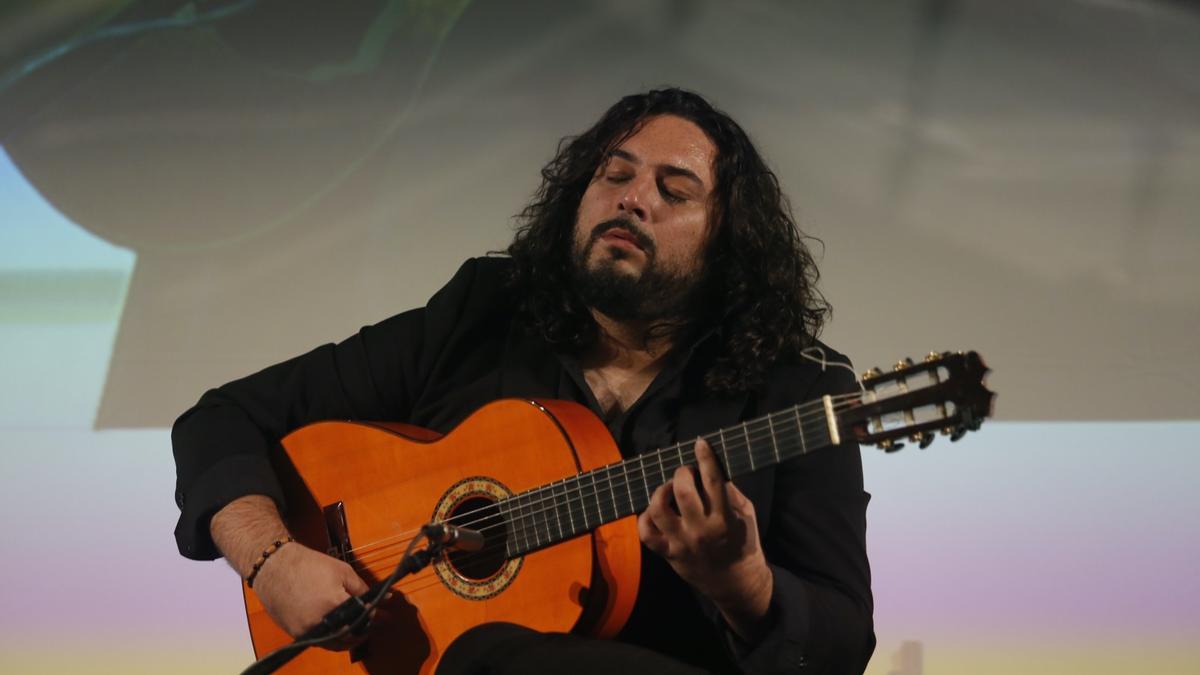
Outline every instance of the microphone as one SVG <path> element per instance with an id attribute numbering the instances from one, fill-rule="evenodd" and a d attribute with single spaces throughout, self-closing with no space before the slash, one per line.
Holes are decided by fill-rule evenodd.
<path id="1" fill-rule="evenodd" d="M 441 544 L 444 548 L 472 552 L 482 550 L 485 542 L 483 534 L 479 531 L 446 523 L 430 523 L 422 527 L 422 532 L 431 543 Z"/>

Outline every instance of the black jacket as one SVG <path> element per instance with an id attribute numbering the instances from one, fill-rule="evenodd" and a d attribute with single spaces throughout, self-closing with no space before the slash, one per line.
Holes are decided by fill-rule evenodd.
<path id="1" fill-rule="evenodd" d="M 501 258 L 470 259 L 425 308 L 409 311 L 368 327 L 340 344 L 325 346 L 208 392 L 176 421 L 172 434 L 178 476 L 176 500 L 182 512 L 175 533 L 181 554 L 198 560 L 219 557 L 208 531 L 209 518 L 226 503 L 246 494 L 267 494 L 287 510 L 268 457 L 277 441 L 296 427 L 322 419 L 395 420 L 445 432 L 483 404 L 502 397 L 572 398 L 595 408 L 591 395 L 572 384 L 571 359 L 558 355 L 513 322 L 513 304 L 502 288 L 508 261 Z M 721 671 L 733 665 L 748 672 L 862 673 L 874 648 L 869 568 L 865 548 L 865 513 L 868 496 L 863 490 L 861 460 L 856 445 L 847 443 L 753 472 L 734 481 L 755 506 L 761 539 L 775 578 L 768 632 L 755 645 L 743 644 L 724 626 L 715 607 L 698 594 L 692 594 L 718 640 L 679 642 L 644 635 L 658 616 L 689 614 L 665 589 L 643 584 L 626 638 Z M 648 389 L 643 398 L 660 398 L 644 417 L 670 418 L 666 430 L 653 439 L 664 445 L 822 396 L 857 390 L 848 371 L 807 362 L 773 365 L 764 386 L 739 397 L 702 396 L 699 380 L 713 356 L 714 340 L 702 340 L 678 359 L 671 386 Z M 644 551 L 652 577 L 684 584 L 652 553 Z M 623 453 L 643 452 L 648 441 L 618 432 Z M 826 347 L 828 360 L 846 360 Z M 670 596 L 673 607 L 659 607 Z"/>

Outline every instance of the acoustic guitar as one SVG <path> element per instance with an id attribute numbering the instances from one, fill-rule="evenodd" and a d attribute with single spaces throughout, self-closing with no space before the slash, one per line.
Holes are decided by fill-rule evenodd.
<path id="1" fill-rule="evenodd" d="M 284 438 L 277 466 L 289 505 L 287 526 L 299 542 L 348 562 L 370 584 L 387 578 L 422 525 L 432 522 L 454 524 L 483 534 L 481 550 L 443 552 L 427 569 L 398 581 L 391 599 L 381 604 L 364 645 L 348 653 L 309 648 L 281 670 L 288 673 L 432 673 L 448 644 L 471 627 L 499 620 L 540 630 L 614 637 L 631 613 L 639 584 L 640 548 L 634 516 L 647 507 L 651 493 L 681 466 L 695 463 L 691 440 L 623 460 L 604 424 L 583 406 L 565 401 L 505 399 L 483 406 L 445 436 L 409 425 L 326 421 L 305 426 Z M 990 416 L 994 394 L 984 386 L 986 367 L 976 352 L 932 353 L 918 364 L 906 359 L 887 373 L 872 368 L 860 381 L 861 392 L 823 397 L 704 435 L 730 479 L 816 450 L 851 441 L 895 451 L 906 438 L 926 447 L 940 431 L 955 440 Z M 292 641 L 271 619 L 251 589 L 242 584 L 254 650 L 260 657 Z"/>

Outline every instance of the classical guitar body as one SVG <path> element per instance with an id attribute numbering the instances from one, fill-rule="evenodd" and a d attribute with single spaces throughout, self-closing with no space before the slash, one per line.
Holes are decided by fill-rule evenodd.
<path id="1" fill-rule="evenodd" d="M 286 673 L 432 673 L 448 645 L 465 631 L 487 622 L 511 622 L 542 631 L 575 631 L 600 636 L 614 636 L 630 613 L 639 586 L 640 550 L 634 517 L 625 517 L 581 533 L 539 511 L 535 502 L 520 505 L 546 530 L 569 533 L 562 541 L 534 541 L 510 527 L 513 496 L 620 460 L 619 453 L 604 425 L 584 408 L 569 402 L 507 399 L 484 406 L 445 436 L 403 425 L 325 422 L 304 427 L 285 438 L 277 466 L 288 500 L 287 525 L 299 542 L 348 561 L 369 584 L 387 577 L 422 524 L 450 520 L 485 533 L 485 548 L 478 553 L 449 553 L 419 573 L 401 580 L 392 599 L 382 604 L 363 647 L 353 652 L 308 649 L 281 670 Z M 243 587 L 254 650 L 259 657 L 292 641 L 268 616 L 252 590 Z"/>

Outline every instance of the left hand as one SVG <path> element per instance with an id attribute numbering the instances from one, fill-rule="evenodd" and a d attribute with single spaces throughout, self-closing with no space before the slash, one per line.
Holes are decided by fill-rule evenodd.
<path id="1" fill-rule="evenodd" d="M 753 505 L 733 483 L 725 479 L 707 442 L 698 439 L 695 448 L 700 479 L 696 480 L 694 469 L 689 466 L 677 468 L 672 480 L 659 487 L 652 496 L 648 508 L 638 518 L 639 538 L 650 550 L 665 558 L 682 578 L 714 602 L 737 633 L 747 636 L 753 625 L 766 615 L 772 592 L 772 574 L 761 549 Z"/>

